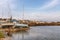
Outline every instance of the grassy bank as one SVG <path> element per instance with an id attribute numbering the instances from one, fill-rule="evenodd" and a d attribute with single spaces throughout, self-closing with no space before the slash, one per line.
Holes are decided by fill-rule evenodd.
<path id="1" fill-rule="evenodd" d="M 1 31 L 0 34 L 0 38 L 4 38 L 4 35 Z"/>

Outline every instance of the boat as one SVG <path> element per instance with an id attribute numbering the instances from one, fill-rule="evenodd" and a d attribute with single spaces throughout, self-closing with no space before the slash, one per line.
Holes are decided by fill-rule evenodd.
<path id="1" fill-rule="evenodd" d="M 19 23 L 18 20 L 15 19 L 12 19 L 12 16 L 10 15 L 10 18 L 9 19 L 7 19 L 7 21 L 3 23 L 0 24 L 1 30 L 7 31 L 6 32 L 10 32 L 11 31 L 11 32 L 15 32 L 15 31 L 22 31 L 23 30 L 25 31 L 25 30 L 28 30 L 29 28 L 28 24 L 24 24 L 22 23 L 22 24 Z M 9 4 L 8 4 L 8 9 L 9 9 L 9 11 L 11 11 L 10 7 L 9 7 Z M 24 10 L 23 10 L 23 15 L 24 15 Z M 24 9 L 24 8 L 23 8 Z M 8 12 L 9 13 L 9 12 Z M 11 13 L 11 12 L 10 12 Z"/>
<path id="2" fill-rule="evenodd" d="M 14 27 L 15 31 L 24 31 L 29 30 L 29 26 L 26 24 L 22 24 L 20 23 L 16 20 L 14 20 L 13 23 L 14 23 Z"/>
<path id="3" fill-rule="evenodd" d="M 12 25 L 10 22 L 10 24 L 6 24 L 2 25 L 1 26 L 0 30 L 2 30 L 6 32 L 10 32 L 8 31 L 14 32 L 21 31 L 25 31 L 29 30 L 29 29 L 28 25 L 24 24 L 16 24 Z"/>
<path id="4" fill-rule="evenodd" d="M 23 31 L 29 30 L 29 26 L 26 24 L 21 24 L 17 22 L 14 22 L 10 23 L 12 22 L 9 22 L 5 23 L 1 23 L 0 27 L 1 25 L 0 30 L 6 31 L 4 32 L 8 32 L 11 31 L 12 32 Z"/>

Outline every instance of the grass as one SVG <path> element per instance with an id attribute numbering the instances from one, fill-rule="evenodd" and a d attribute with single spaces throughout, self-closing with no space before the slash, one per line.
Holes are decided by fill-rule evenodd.
<path id="1" fill-rule="evenodd" d="M 1 31 L 0 34 L 0 38 L 4 38 L 4 35 Z"/>

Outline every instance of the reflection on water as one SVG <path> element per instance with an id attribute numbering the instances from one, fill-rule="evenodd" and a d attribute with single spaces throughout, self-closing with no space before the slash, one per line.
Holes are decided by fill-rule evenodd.
<path id="1" fill-rule="evenodd" d="M 15 33 L 14 32 L 11 38 L 13 39 L 11 40 L 60 40 L 60 26 L 39 26 L 35 27 L 31 27 L 30 30 L 22 32 L 24 31 L 21 32 Z"/>

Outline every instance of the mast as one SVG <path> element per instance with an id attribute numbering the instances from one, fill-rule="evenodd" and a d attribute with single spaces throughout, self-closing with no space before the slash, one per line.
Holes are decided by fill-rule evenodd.
<path id="1" fill-rule="evenodd" d="M 9 21 L 13 20 L 12 19 L 11 11 L 9 3 L 7 2 L 8 7 L 8 11 Z"/>
<path id="2" fill-rule="evenodd" d="M 2 9 L 2 19 L 3 17 L 3 7 Z"/>
<path id="3" fill-rule="evenodd" d="M 23 15 L 21 16 L 23 16 L 22 20 L 24 20 L 24 0 L 23 1 Z"/>
<path id="4" fill-rule="evenodd" d="M 24 0 L 23 1 L 23 18 L 22 19 L 24 23 Z M 22 30 L 22 40 L 24 40 L 24 34 Z"/>

